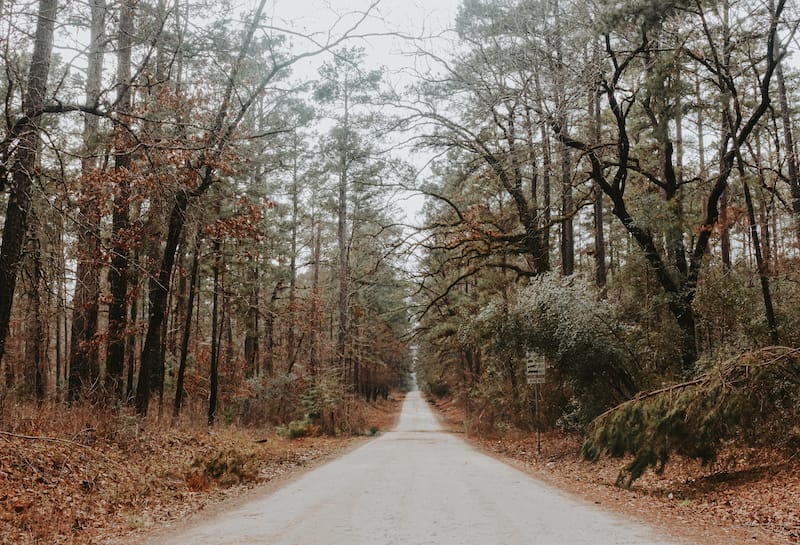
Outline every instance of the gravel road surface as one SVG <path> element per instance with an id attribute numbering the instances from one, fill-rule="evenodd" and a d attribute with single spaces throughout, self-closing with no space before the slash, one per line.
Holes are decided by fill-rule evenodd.
<path id="1" fill-rule="evenodd" d="M 158 537 L 153 543 L 168 545 L 501 545 L 657 545 L 675 544 L 648 527 L 608 514 L 595 506 L 572 498 L 537 481 L 515 469 L 477 451 L 456 436 L 444 431 L 418 392 L 410 392 L 404 403 L 398 427 L 348 454 L 298 478 L 273 493 Z"/>

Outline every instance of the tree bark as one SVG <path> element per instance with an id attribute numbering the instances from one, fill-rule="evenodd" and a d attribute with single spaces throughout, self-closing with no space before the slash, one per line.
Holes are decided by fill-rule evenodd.
<path id="1" fill-rule="evenodd" d="M 293 138 L 292 183 L 291 192 L 292 213 L 291 220 L 290 251 L 289 290 L 289 300 L 287 332 L 288 370 L 291 371 L 296 361 L 298 351 L 295 346 L 295 336 L 297 308 L 297 263 L 298 241 L 299 203 L 298 172 L 298 159 L 299 145 L 297 131 L 294 131 Z"/>
<path id="2" fill-rule="evenodd" d="M 338 329 L 336 357 L 337 367 L 342 376 L 343 384 L 347 385 L 348 381 L 346 365 L 346 356 L 348 321 L 348 291 L 349 287 L 348 276 L 349 272 L 348 261 L 348 244 L 346 232 L 347 214 L 348 172 L 349 160 L 348 156 L 349 134 L 349 84 L 346 80 L 344 84 L 342 142 L 340 142 L 340 162 L 337 219 L 338 269 L 339 279 L 337 312 L 338 310 Z"/>
<path id="3" fill-rule="evenodd" d="M 605 246 L 603 190 L 596 181 L 593 188 L 594 194 L 594 247 L 595 283 L 601 294 L 601 298 L 605 299 L 607 294 L 606 288 L 607 280 L 606 253 Z M 594 146 L 599 146 L 601 141 L 602 117 L 599 95 L 595 89 L 600 87 L 596 85 L 592 90 L 589 99 L 589 114 L 592 120 L 592 138 Z M 600 66 L 600 47 L 595 41 L 593 45 L 593 62 L 596 66 Z"/>
<path id="4" fill-rule="evenodd" d="M 788 97 L 783 70 L 781 62 L 776 68 L 776 79 L 778 87 L 779 99 L 781 110 L 781 117 L 785 158 L 787 166 L 787 181 L 790 187 L 792 208 L 794 215 L 795 229 L 798 242 L 800 244 L 800 177 L 798 174 L 798 163 L 796 153 L 789 108 Z"/>
<path id="5" fill-rule="evenodd" d="M 246 365 L 245 373 L 248 378 L 255 376 L 257 372 L 259 356 L 259 302 L 260 296 L 258 263 L 254 260 L 257 258 L 249 258 L 254 261 L 248 265 L 247 272 L 248 283 L 247 288 L 249 292 L 248 297 L 248 305 L 245 325 L 246 327 L 244 349 L 244 353 Z"/>
<path id="6" fill-rule="evenodd" d="M 74 402 L 79 399 L 83 387 L 99 379 L 99 359 L 97 338 L 100 286 L 100 248 L 98 203 L 93 190 L 81 196 L 79 210 L 81 221 L 78 233 L 76 283 L 72 304 L 71 347 L 69 358 L 69 368 L 68 401 Z M 105 23 L 106 9 L 105 0 L 91 0 L 91 23 L 86 85 L 87 105 L 96 105 L 101 97 L 102 71 L 105 48 Z M 87 112 L 84 116 L 83 144 L 85 154 L 81 161 L 81 176 L 91 186 L 99 182 L 90 178 L 97 175 L 98 162 L 97 158 L 99 118 Z"/>
<path id="7" fill-rule="evenodd" d="M 0 252 L 0 364 L 4 354 L 8 335 L 16 281 L 26 235 L 32 199 L 31 192 L 34 180 L 37 175 L 37 159 L 39 151 L 40 113 L 44 105 L 53 43 L 55 21 L 57 16 L 57 0 L 40 0 L 33 49 L 26 90 L 23 102 L 23 111 L 27 118 L 20 126 L 17 132 L 18 144 L 15 161 L 12 166 L 12 180 L 8 200 Z"/>
<path id="8" fill-rule="evenodd" d="M 220 288 L 219 277 L 220 276 L 221 246 L 219 240 L 215 239 L 212 245 L 214 256 L 213 277 L 212 312 L 211 335 L 210 376 L 210 390 L 207 422 L 209 427 L 213 426 L 215 422 L 218 394 L 219 374 L 218 370 L 219 366 L 219 292 Z"/>
<path id="9" fill-rule="evenodd" d="M 560 235 L 561 275 L 570 277 L 575 271 L 574 227 L 572 218 L 574 205 L 573 198 L 571 149 L 566 145 L 560 142 L 559 148 L 561 183 L 561 209 L 562 221 L 560 227 Z M 553 11 L 555 20 L 556 50 L 556 64 L 555 68 L 557 115 L 559 125 L 566 128 L 567 118 L 567 92 L 564 77 L 565 70 L 563 56 L 563 44 L 561 38 L 561 17 L 559 0 L 553 0 Z"/>
<path id="10" fill-rule="evenodd" d="M 143 415 L 147 413 L 150 396 L 150 376 L 153 370 L 158 364 L 162 340 L 163 322 L 166 316 L 167 304 L 172 273 L 174 268 L 176 253 L 186 220 L 185 215 L 190 200 L 204 194 L 215 181 L 216 171 L 213 161 L 218 159 L 228 145 L 229 141 L 252 101 L 246 101 L 238 112 L 233 122 L 228 122 L 235 86 L 238 80 L 238 73 L 243 65 L 262 16 L 266 0 L 261 0 L 252 19 L 229 78 L 224 97 L 211 130 L 212 140 L 209 151 L 212 161 L 203 161 L 199 185 L 192 190 L 182 189 L 176 194 L 169 219 L 166 238 L 158 274 L 158 284 L 155 293 L 151 293 L 151 307 L 146 336 L 142 354 L 139 380 L 136 393 L 136 409 L 138 414 Z M 288 61 L 283 64 L 275 66 L 267 77 L 259 83 L 259 89 L 263 90 L 282 66 L 287 66 L 292 63 Z"/>
<path id="11" fill-rule="evenodd" d="M 779 338 L 776 319 L 771 294 L 769 279 L 768 265 L 763 256 L 762 251 L 755 214 L 753 201 L 745 173 L 741 154 L 737 158 L 740 177 L 743 185 L 743 189 L 748 216 L 750 235 L 751 233 L 752 246 L 755 254 L 765 310 L 765 315 L 768 327 L 770 338 L 770 342 L 774 345 L 779 345 Z"/>
<path id="12" fill-rule="evenodd" d="M 123 384 L 122 375 L 124 370 L 127 329 L 127 303 L 129 254 L 130 198 L 131 138 L 123 129 L 118 127 L 115 135 L 114 168 L 117 185 L 113 206 L 112 225 L 113 256 L 109 273 L 109 282 L 112 300 L 108 312 L 108 325 L 109 329 L 106 362 L 106 394 L 109 402 L 122 401 Z M 135 0 L 123 0 L 120 10 L 117 43 L 118 48 L 117 63 L 117 112 L 120 119 L 125 121 L 132 111 L 131 75 L 131 60 L 132 40 Z"/>
<path id="13" fill-rule="evenodd" d="M 42 405 L 45 400 L 46 377 L 45 364 L 47 349 L 47 338 L 42 306 L 42 294 L 45 290 L 42 262 L 41 235 L 39 227 L 35 225 L 31 229 L 34 233 L 29 242 L 30 270 L 28 275 L 30 282 L 28 293 L 28 305 L 29 317 L 26 321 L 26 334 L 25 338 L 26 356 L 26 363 L 24 371 L 25 385 L 28 392 L 34 396 L 38 405 Z"/>
<path id="14" fill-rule="evenodd" d="M 313 262 L 312 285 L 310 312 L 310 331 L 309 348 L 310 352 L 309 357 L 309 365 L 312 376 L 316 376 L 320 370 L 320 354 L 319 341 L 321 325 L 319 305 L 320 295 L 321 242 L 322 230 L 321 222 L 317 222 L 314 237 Z"/>
<path id="15" fill-rule="evenodd" d="M 202 242 L 202 233 L 199 225 L 195 236 L 195 240 L 189 284 L 189 290 L 186 313 L 181 343 L 180 361 L 177 375 L 173 417 L 178 417 L 180 413 L 183 403 L 184 384 L 187 365 L 190 336 L 191 336 L 191 325 L 192 317 L 199 278 L 199 270 L 200 254 Z"/>

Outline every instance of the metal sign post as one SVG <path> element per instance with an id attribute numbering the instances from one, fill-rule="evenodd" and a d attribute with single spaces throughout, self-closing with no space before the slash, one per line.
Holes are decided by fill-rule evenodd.
<path id="1" fill-rule="evenodd" d="M 535 352 L 528 350 L 526 353 L 526 369 L 527 383 L 534 386 L 534 418 L 536 427 L 537 445 L 537 453 L 541 455 L 541 436 L 539 412 L 539 389 L 540 385 L 545 383 L 546 367 L 546 361 L 544 356 Z"/>

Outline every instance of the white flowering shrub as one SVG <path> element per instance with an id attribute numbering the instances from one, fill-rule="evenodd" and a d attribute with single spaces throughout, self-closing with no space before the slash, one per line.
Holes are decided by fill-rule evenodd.
<path id="1" fill-rule="evenodd" d="M 571 421 L 581 420 L 585 423 L 604 409 L 629 398 L 637 392 L 637 384 L 631 355 L 625 351 L 626 341 L 635 331 L 618 320 L 616 308 L 610 303 L 598 299 L 594 286 L 574 277 L 562 278 L 555 274 L 547 274 L 536 279 L 518 293 L 514 302 L 509 304 L 499 301 L 489 304 L 472 321 L 461 328 L 459 335 L 461 342 L 480 340 L 488 345 L 494 354 L 502 354 L 506 359 L 515 357 L 517 368 L 522 369 L 525 351 L 532 350 L 544 355 L 557 375 L 568 382 L 576 398 L 570 407 L 580 407 L 581 415 L 571 415 Z M 524 381 L 524 374 L 520 371 L 519 379 Z"/>

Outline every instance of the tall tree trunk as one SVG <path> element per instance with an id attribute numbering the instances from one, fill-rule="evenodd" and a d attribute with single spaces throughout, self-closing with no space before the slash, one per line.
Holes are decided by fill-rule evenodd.
<path id="1" fill-rule="evenodd" d="M 182 336 L 180 358 L 179 366 L 177 374 L 176 387 L 173 416 L 178 418 L 183 404 L 183 394 L 186 369 L 187 365 L 191 327 L 192 316 L 199 278 L 199 270 L 200 254 L 202 243 L 202 232 L 198 224 L 193 254 L 189 285 L 189 290 L 186 314 Z"/>
<path id="2" fill-rule="evenodd" d="M 529 266 L 534 273 L 543 273 L 549 271 L 549 243 L 547 231 L 542 224 L 541 214 L 542 210 L 539 199 L 539 176 L 536 152 L 536 145 L 534 135 L 534 123 L 532 119 L 530 106 L 525 108 L 526 115 L 525 124 L 527 143 L 527 161 L 531 170 L 530 181 L 530 196 L 531 224 L 525 228 L 534 234 L 535 240 L 533 245 L 538 251 L 536 255 L 527 255 Z"/>
<path id="3" fill-rule="evenodd" d="M 559 148 L 561 183 L 561 210 L 562 220 L 560 226 L 560 240 L 561 272 L 564 277 L 574 274 L 575 262 L 574 237 L 574 226 L 572 216 L 574 212 L 571 151 L 567 145 L 559 142 Z M 566 129 L 568 120 L 567 109 L 567 93 L 564 75 L 566 71 L 563 58 L 563 44 L 561 38 L 561 17 L 559 0 L 553 0 L 552 8 L 555 20 L 555 33 L 556 37 L 555 50 L 556 55 L 555 78 L 557 110 L 556 115 L 560 126 Z"/>
<path id="4" fill-rule="evenodd" d="M 778 88 L 785 156 L 787 167 L 787 180 L 789 184 L 791 195 L 792 210 L 794 214 L 795 232 L 799 244 L 800 242 L 800 177 L 798 174 L 798 163 L 796 153 L 789 107 L 788 98 L 785 82 L 784 74 L 781 62 L 776 69 L 776 79 Z"/>
<path id="5" fill-rule="evenodd" d="M 244 351 L 246 366 L 245 373 L 248 378 L 255 376 L 257 371 L 259 356 L 259 301 L 260 297 L 259 274 L 257 258 L 251 257 L 251 262 L 247 269 L 248 283 L 247 287 L 248 291 L 248 306 L 245 323 L 246 329 L 245 336 Z"/>
<path id="6" fill-rule="evenodd" d="M 290 372 L 295 363 L 298 351 L 295 347 L 295 337 L 297 306 L 297 264 L 299 208 L 298 173 L 298 151 L 299 147 L 297 131 L 293 135 L 293 154 L 291 199 L 292 205 L 290 251 L 289 292 L 289 300 L 287 332 L 288 367 Z"/>
<path id="7" fill-rule="evenodd" d="M 28 392 L 33 395 L 39 405 L 44 404 L 46 375 L 44 364 L 47 352 L 45 323 L 42 306 L 42 294 L 45 289 L 41 259 L 42 258 L 40 229 L 36 225 L 30 230 L 34 231 L 29 243 L 30 269 L 30 284 L 28 296 L 29 319 L 25 321 L 27 326 L 25 342 L 26 352 L 26 363 L 24 371 L 25 385 Z"/>
<path id="8" fill-rule="evenodd" d="M 66 271 L 66 266 L 64 256 L 64 237 L 63 219 L 59 226 L 57 258 L 56 291 L 56 337 L 55 360 L 56 365 L 55 374 L 55 401 L 61 401 L 62 379 L 62 374 L 66 361 L 65 355 L 67 354 L 66 339 L 67 334 L 66 319 L 66 291 L 65 287 L 66 281 L 65 277 Z"/>
<path id="9" fill-rule="evenodd" d="M 594 251 L 595 273 L 595 283 L 600 292 L 601 298 L 606 299 L 607 273 L 605 243 L 603 190 L 596 181 L 593 188 L 594 194 Z M 602 119 L 599 94 L 594 90 L 599 88 L 599 85 L 595 85 L 589 99 L 589 114 L 592 120 L 592 138 L 594 146 L 599 146 L 601 139 Z M 593 45 L 593 60 L 596 67 L 600 65 L 600 45 L 595 41 Z"/>
<path id="10" fill-rule="evenodd" d="M 762 296 L 765 308 L 765 314 L 769 331 L 770 341 L 773 345 L 777 345 L 779 342 L 777 323 L 772 300 L 769 279 L 768 265 L 765 261 L 763 256 L 762 251 L 755 214 L 753 201 L 746 176 L 742 156 L 738 154 L 737 159 L 739 174 L 743 185 L 743 189 L 747 211 L 752 247 L 755 254 L 756 261 L 762 292 Z"/>
<path id="11" fill-rule="evenodd" d="M 161 263 L 158 273 L 158 288 L 151 298 L 151 308 L 145 340 L 142 352 L 140 375 L 136 393 L 136 409 L 138 414 L 147 414 L 150 396 L 150 375 L 158 363 L 162 340 L 161 338 L 172 274 L 177 250 L 186 221 L 185 214 L 190 201 L 203 195 L 215 181 L 216 169 L 213 163 L 220 157 L 251 102 L 246 102 L 233 122 L 227 125 L 235 86 L 238 80 L 238 74 L 243 65 L 264 10 L 266 0 L 261 0 L 251 21 L 228 82 L 220 109 L 217 113 L 211 133 L 212 137 L 212 144 L 209 150 L 212 160 L 203 164 L 199 185 L 193 189 L 181 189 L 175 195 L 169 219 Z M 266 80 L 262 81 L 259 87 L 263 90 L 278 70 L 274 70 Z"/>
<path id="12" fill-rule="evenodd" d="M 72 304 L 71 349 L 69 357 L 69 370 L 68 400 L 73 403 L 80 397 L 82 388 L 96 381 L 99 376 L 99 359 L 97 338 L 100 286 L 100 273 L 99 206 L 94 190 L 80 195 L 79 213 L 81 221 L 78 233 L 76 283 Z M 87 105 L 96 105 L 100 98 L 102 81 L 102 71 L 106 40 L 105 31 L 106 6 L 104 0 L 91 0 L 91 23 L 86 85 Z M 98 163 L 97 159 L 99 118 L 87 112 L 84 117 L 83 145 L 85 154 L 81 161 L 81 174 L 86 183 L 93 185 L 99 182 L 91 178 L 97 175 Z"/>
<path id="13" fill-rule="evenodd" d="M 127 303 L 129 246 L 128 233 L 130 225 L 130 196 L 131 138 L 122 128 L 117 128 L 115 136 L 114 167 L 118 184 L 115 192 L 112 220 L 112 234 L 113 254 L 109 277 L 109 282 L 112 300 L 108 312 L 108 325 L 109 329 L 106 362 L 106 389 L 109 402 L 122 399 L 122 375 L 124 370 L 127 329 Z M 135 0 L 123 0 L 119 13 L 117 69 L 117 115 L 124 120 L 132 112 L 131 71 L 131 53 Z"/>
<path id="14" fill-rule="evenodd" d="M 31 193 L 36 171 L 37 159 L 39 151 L 40 113 L 44 104 L 53 44 L 54 28 L 57 15 L 57 0 L 40 0 L 36 28 L 26 91 L 23 100 L 23 110 L 27 118 L 20 126 L 16 134 L 18 141 L 15 160 L 11 167 L 12 177 L 0 251 L 0 364 L 2 362 L 9 330 L 12 307 L 18 271 L 27 230 L 32 197 Z"/>
<path id="15" fill-rule="evenodd" d="M 282 288 L 282 282 L 278 282 L 274 288 L 270 298 L 265 320 L 265 342 L 266 340 L 264 367 L 264 372 L 267 376 L 272 375 L 275 369 L 275 360 L 276 338 L 275 331 L 276 305 L 279 293 Z"/>
<path id="16" fill-rule="evenodd" d="M 719 200 L 719 224 L 722 262 L 725 269 L 730 270 L 732 266 L 731 253 L 730 221 L 728 210 L 728 200 L 729 192 L 727 184 Z M 723 99 L 719 146 L 720 173 L 725 169 L 725 153 L 730 135 L 726 119 L 731 100 L 727 93 L 723 93 Z M 723 0 L 723 51 L 725 55 L 724 61 L 726 66 L 730 66 L 730 31 L 729 24 L 730 8 L 728 0 Z"/>
<path id="17" fill-rule="evenodd" d="M 348 244 L 346 231 L 347 217 L 348 173 L 349 160 L 348 156 L 349 136 L 349 104 L 348 83 L 345 81 L 344 88 L 343 140 L 340 144 L 340 163 L 337 219 L 338 269 L 339 281 L 338 292 L 338 329 L 336 357 L 337 367 L 342 376 L 343 384 L 347 386 L 346 353 L 346 345 L 348 326 L 348 293 L 349 287 L 348 276 L 349 272 L 348 261 Z"/>
<path id="18" fill-rule="evenodd" d="M 212 245 L 214 255 L 213 276 L 212 311 L 211 334 L 210 375 L 210 390 L 208 412 L 208 426 L 214 426 L 217 405 L 219 377 L 218 369 L 219 367 L 219 296 L 220 284 L 219 280 L 220 274 L 221 248 L 219 240 L 215 239 Z"/>
<path id="19" fill-rule="evenodd" d="M 540 127 L 542 146 L 542 163 L 541 184 L 542 206 L 540 216 L 542 256 L 541 272 L 546 272 L 550 270 L 551 230 L 551 182 L 553 169 L 552 150 L 552 146 L 549 129 L 544 123 L 540 123 Z M 538 97 L 538 109 L 543 110 L 543 98 L 540 79 L 537 71 L 534 77 L 535 85 Z"/>
<path id="20" fill-rule="evenodd" d="M 130 404 L 133 398 L 134 378 L 136 363 L 136 346 L 137 340 L 140 336 L 139 319 L 138 313 L 139 311 L 140 292 L 138 273 L 134 273 L 131 278 L 131 284 L 136 287 L 130 304 L 129 317 L 129 323 L 135 333 L 127 337 L 126 356 L 126 366 L 127 370 L 125 392 L 125 398 L 126 403 Z M 138 261 L 138 256 L 134 254 L 134 262 Z"/>
<path id="21" fill-rule="evenodd" d="M 706 170 L 705 149 L 705 140 L 704 136 L 705 130 L 705 122 L 704 109 L 698 103 L 697 112 L 697 138 L 699 169 L 699 175 L 701 179 L 706 179 L 707 174 Z M 698 102 L 702 101 L 701 86 L 701 79 L 698 68 L 696 66 L 695 85 L 695 97 Z"/>
<path id="22" fill-rule="evenodd" d="M 310 347 L 309 364 L 312 376 L 315 376 L 320 370 L 320 355 L 319 342 L 321 325 L 319 304 L 320 294 L 321 241 L 322 231 L 321 222 L 317 222 L 314 237 L 313 262 L 312 285 L 310 312 L 310 336 L 309 343 Z"/>
<path id="23" fill-rule="evenodd" d="M 768 187 L 762 166 L 762 150 L 761 133 L 755 140 L 755 161 L 757 166 L 759 183 L 758 193 L 759 201 L 759 222 L 761 229 L 761 242 L 763 258 L 768 272 L 771 270 L 773 260 L 772 243 L 772 237 L 770 231 L 770 218 L 773 214 L 769 213 L 772 207 L 767 201 L 765 195 L 765 191 Z M 767 150 L 771 154 L 772 150 Z"/>

